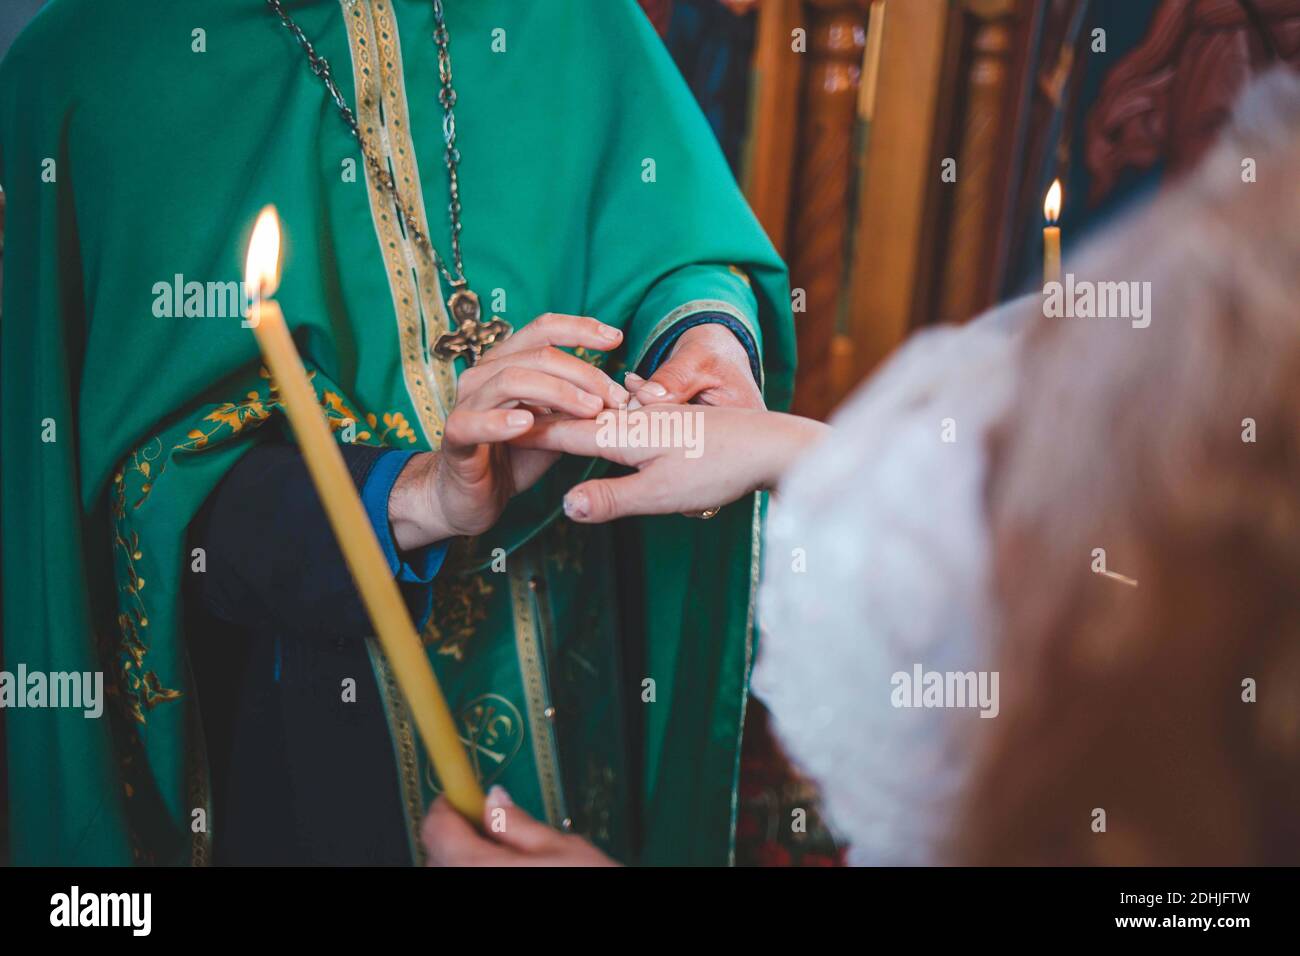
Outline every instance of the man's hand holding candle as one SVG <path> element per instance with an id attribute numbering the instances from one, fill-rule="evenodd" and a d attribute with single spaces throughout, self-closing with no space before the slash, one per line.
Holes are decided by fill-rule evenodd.
<path id="1" fill-rule="evenodd" d="M 453 809 L 443 796 L 433 803 L 422 824 L 421 839 L 427 852 L 427 865 L 435 867 L 491 866 L 608 867 L 619 865 L 579 835 L 557 832 L 545 823 L 536 820 L 514 804 L 502 787 L 496 785 L 488 793 L 482 818 L 478 829 Z"/>

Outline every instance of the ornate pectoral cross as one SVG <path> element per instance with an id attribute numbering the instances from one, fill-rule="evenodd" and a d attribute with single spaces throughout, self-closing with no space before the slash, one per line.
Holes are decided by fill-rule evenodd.
<path id="1" fill-rule="evenodd" d="M 462 356 L 471 367 L 486 349 L 498 341 L 507 338 L 513 331 L 512 326 L 504 320 L 495 317 L 486 322 L 481 321 L 481 309 L 477 295 L 467 288 L 459 288 L 451 296 L 448 303 L 449 309 L 457 324 L 457 330 L 440 335 L 434 346 L 434 352 L 446 362 Z"/>

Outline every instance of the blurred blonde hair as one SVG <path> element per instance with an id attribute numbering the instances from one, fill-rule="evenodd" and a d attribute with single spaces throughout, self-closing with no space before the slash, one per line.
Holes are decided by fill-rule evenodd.
<path id="1" fill-rule="evenodd" d="M 1300 182 L 1300 78 L 1280 70 L 1249 90 L 1219 144 L 1200 167 L 1131 220 L 1106 232 L 1069 270 L 1082 280 L 1151 282 L 1152 323 L 1142 330 L 1121 319 L 1033 319 L 1012 411 L 992 435 L 987 496 L 999 610 L 1002 707 L 998 731 L 980 756 L 953 839 L 955 857 L 966 862 L 1029 864 L 1205 864 L 1300 863 Z M 1098 547 L 1109 569 L 1138 580 L 1137 588 L 1091 570 Z M 1257 183 L 1242 178 L 1246 159 L 1256 163 Z M 1246 681 L 1254 681 L 1258 702 L 1244 702 Z M 1105 812 L 1105 832 L 1094 832 L 1097 809 Z"/>

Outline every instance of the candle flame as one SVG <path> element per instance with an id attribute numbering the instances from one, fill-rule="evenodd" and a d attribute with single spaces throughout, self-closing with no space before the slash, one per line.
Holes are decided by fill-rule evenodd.
<path id="1" fill-rule="evenodd" d="M 245 275 L 245 287 L 249 295 L 258 298 L 268 298 L 277 290 L 280 278 L 280 222 L 274 205 L 267 205 L 261 210 L 256 221 L 246 254 Z"/>
<path id="2" fill-rule="evenodd" d="M 1047 194 L 1044 204 L 1044 216 L 1049 223 L 1054 224 L 1058 221 L 1061 213 L 1063 192 L 1059 178 L 1054 180 Z"/>

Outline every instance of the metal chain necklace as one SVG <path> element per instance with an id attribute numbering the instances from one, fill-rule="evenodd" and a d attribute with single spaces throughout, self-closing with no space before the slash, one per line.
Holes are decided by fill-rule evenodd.
<path id="1" fill-rule="evenodd" d="M 512 330 L 509 324 L 498 318 L 482 323 L 479 298 L 469 287 L 464 271 L 460 243 L 462 226 L 458 176 L 460 156 L 456 143 L 455 107 L 456 95 L 452 81 L 449 41 L 442 0 L 432 0 L 435 23 L 433 38 L 437 48 L 440 85 L 438 100 L 444 111 L 443 129 L 445 145 L 444 159 L 449 181 L 449 217 L 452 266 L 450 270 L 420 226 L 412 207 L 399 193 L 395 178 L 362 134 L 356 116 L 334 80 L 329 62 L 317 52 L 302 30 L 278 0 L 264 0 L 304 51 L 313 74 L 321 79 L 346 125 L 358 144 L 375 183 L 391 197 L 409 238 L 425 251 L 453 289 L 447 304 L 457 324 L 457 332 L 441 335 L 434 347 L 434 352 L 446 361 L 462 356 L 470 366 L 487 347 L 509 335 Z"/>

